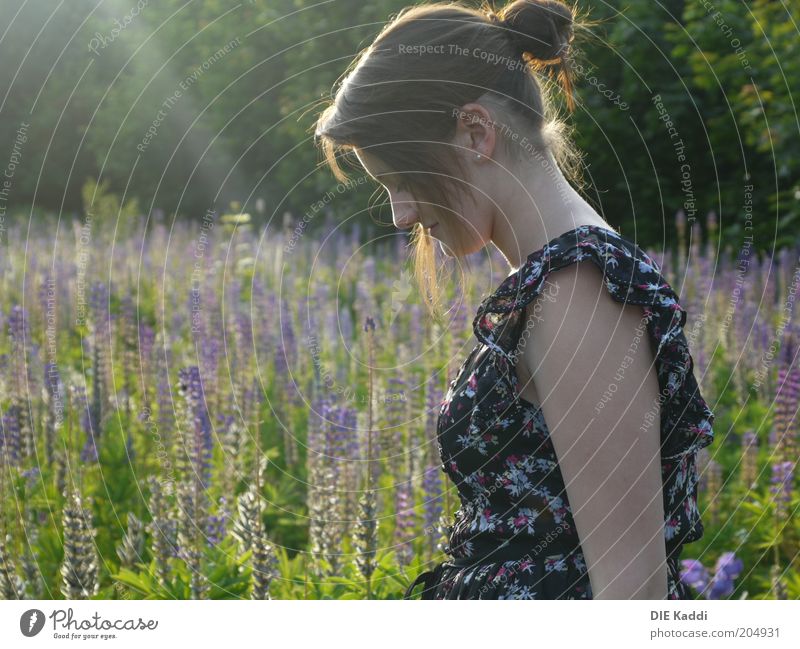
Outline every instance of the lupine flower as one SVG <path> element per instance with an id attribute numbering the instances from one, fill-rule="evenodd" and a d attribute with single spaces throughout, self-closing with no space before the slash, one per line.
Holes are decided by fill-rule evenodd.
<path id="1" fill-rule="evenodd" d="M 26 488 L 28 491 L 32 490 L 36 483 L 41 473 L 39 466 L 23 471 L 21 474 L 22 477 L 26 478 Z"/>
<path id="2" fill-rule="evenodd" d="M 120 299 L 120 323 L 118 336 L 122 349 L 122 364 L 126 389 L 128 393 L 126 397 L 129 397 L 133 387 L 133 378 L 139 374 L 140 368 L 136 366 L 137 344 L 137 321 L 136 306 L 131 295 L 127 294 Z M 126 412 L 130 412 L 130 399 L 126 398 Z"/>
<path id="3" fill-rule="evenodd" d="M 356 567 L 366 580 L 369 588 L 369 582 L 376 567 L 375 557 L 377 552 L 378 530 L 376 495 L 374 490 L 369 489 L 364 491 L 359 499 L 358 508 L 358 517 L 353 536 L 353 546 L 356 554 L 355 559 Z"/>
<path id="4" fill-rule="evenodd" d="M 104 367 L 105 363 L 101 349 L 102 346 L 98 339 L 98 334 L 96 333 L 92 353 L 93 378 L 92 387 L 92 401 L 89 409 L 90 421 L 90 434 L 92 439 L 92 443 L 96 448 L 96 440 L 99 439 L 101 431 L 101 423 L 105 415 L 104 396 L 106 390 L 104 378 L 105 371 Z"/>
<path id="5" fill-rule="evenodd" d="M 342 536 L 340 523 L 337 519 L 339 510 L 339 503 L 334 480 L 335 474 L 332 468 L 321 463 L 314 466 L 312 474 L 312 487 L 309 491 L 308 503 L 309 519 L 309 545 L 312 553 L 328 561 L 332 575 L 339 572 L 339 555 L 338 550 Z M 320 576 L 327 574 L 320 562 L 316 562 L 315 571 Z"/>
<path id="6" fill-rule="evenodd" d="M 89 299 L 93 333 L 92 346 L 93 383 L 91 416 L 93 428 L 99 437 L 99 426 L 105 414 L 105 405 L 104 401 L 107 382 L 108 362 L 110 355 L 110 344 L 109 339 L 111 318 L 109 310 L 109 288 L 104 282 L 94 282 L 91 287 Z"/>
<path id="7" fill-rule="evenodd" d="M 743 564 L 741 560 L 735 557 L 734 552 L 725 552 L 719 558 L 715 567 L 715 574 L 712 579 L 706 594 L 707 599 L 720 599 L 728 596 L 732 594 L 734 589 L 733 582 L 739 575 L 743 568 Z"/>
<path id="8" fill-rule="evenodd" d="M 278 561 L 273 545 L 264 532 L 260 531 L 255 541 L 252 558 L 252 583 L 251 600 L 266 600 L 271 599 L 269 589 L 271 582 L 279 576 Z"/>
<path id="9" fill-rule="evenodd" d="M 800 369 L 789 364 L 794 360 L 790 357 L 784 361 L 778 371 L 773 423 L 770 433 L 770 444 L 775 450 L 775 456 L 780 460 L 786 460 L 796 456 L 796 443 L 793 428 L 797 427 L 796 415 L 800 401 Z M 784 359 L 787 353 L 791 353 L 791 340 L 790 338 L 783 352 Z"/>
<path id="10" fill-rule="evenodd" d="M 422 481 L 423 503 L 423 523 L 426 537 L 429 541 L 430 551 L 436 550 L 436 535 L 433 533 L 443 512 L 441 491 L 442 479 L 440 468 L 438 464 L 431 464 L 425 469 Z"/>
<path id="11" fill-rule="evenodd" d="M 413 554 L 413 547 L 412 542 L 414 538 L 415 517 L 412 481 L 409 479 L 397 485 L 395 503 L 395 542 L 398 548 L 397 553 L 398 560 L 401 565 L 407 565 L 411 562 Z"/>
<path id="12" fill-rule="evenodd" d="M 43 394 L 47 408 L 47 414 L 45 422 L 45 450 L 48 463 L 52 463 L 54 455 L 54 449 L 56 430 L 61 426 L 64 416 L 64 411 L 66 407 L 66 391 L 56 363 L 50 362 L 45 366 L 44 389 Z"/>
<path id="13" fill-rule="evenodd" d="M 0 599 L 7 600 L 15 600 L 24 598 L 24 582 L 18 574 L 11 554 L 12 536 L 6 535 L 5 539 L 0 537 Z"/>
<path id="14" fill-rule="evenodd" d="M 724 574 L 726 578 L 733 580 L 739 576 L 743 569 L 743 563 L 741 559 L 737 558 L 734 552 L 724 552 L 718 559 L 715 566 L 716 573 Z"/>
<path id="15" fill-rule="evenodd" d="M 680 577 L 681 581 L 694 589 L 707 599 L 721 599 L 727 597 L 733 593 L 734 587 L 733 583 L 743 570 L 743 562 L 735 556 L 734 552 L 724 552 L 717 560 L 713 577 L 709 578 L 709 572 L 697 559 L 685 559 L 681 561 L 681 570 Z"/>
<path id="16" fill-rule="evenodd" d="M 150 494 L 148 505 L 152 521 L 146 526 L 152 538 L 152 554 L 156 561 L 156 572 L 159 580 L 162 584 L 167 581 L 170 573 L 169 559 L 176 555 L 177 529 L 175 522 L 169 515 L 167 503 L 169 483 L 166 490 L 154 475 L 147 478 Z"/>
<path id="17" fill-rule="evenodd" d="M 27 541 L 19 559 L 22 580 L 25 586 L 24 598 L 29 599 L 44 599 L 46 591 L 39 558 L 34 555 L 34 548 L 38 547 L 39 539 L 39 529 L 45 525 L 49 519 L 48 513 L 40 512 L 38 519 L 39 527 L 31 526 L 27 533 Z"/>
<path id="18" fill-rule="evenodd" d="M 240 550 L 243 553 L 252 547 L 255 537 L 256 529 L 259 525 L 260 508 L 259 497 L 255 489 L 255 485 L 253 482 L 247 490 L 238 496 L 237 501 L 237 516 L 233 523 L 232 534 L 239 542 Z"/>
<path id="19" fill-rule="evenodd" d="M 207 522 L 207 500 L 204 493 L 197 495 L 197 483 L 184 480 L 178 483 L 176 487 L 176 498 L 178 506 L 177 547 L 178 558 L 184 561 L 190 574 L 190 591 L 192 599 L 205 599 L 211 586 L 202 571 L 202 542 L 198 537 L 205 531 Z"/>
<path id="20" fill-rule="evenodd" d="M 18 431 L 19 439 L 18 452 L 22 460 L 34 455 L 34 441 L 32 424 L 29 417 L 27 388 L 32 382 L 32 378 L 29 374 L 29 370 L 32 366 L 29 341 L 30 337 L 28 330 L 28 314 L 20 305 L 14 305 L 9 313 L 8 324 L 13 363 L 10 390 L 11 401 L 12 405 L 17 407 L 14 412 L 18 418 L 15 427 Z"/>
<path id="21" fill-rule="evenodd" d="M 403 448 L 403 431 L 406 424 L 404 420 L 405 414 L 405 399 L 408 387 L 404 376 L 391 376 L 388 380 L 388 386 L 386 392 L 386 402 L 383 408 L 386 425 L 386 434 L 393 434 L 391 440 L 384 443 L 378 435 L 373 440 L 373 453 L 379 458 L 384 451 L 388 455 L 389 471 L 392 475 L 397 475 L 401 469 L 400 463 L 404 457 Z"/>
<path id="22" fill-rule="evenodd" d="M 4 463 L 16 467 L 20 466 L 21 453 L 20 449 L 21 445 L 19 419 L 20 421 L 19 406 L 13 405 L 2 415 L 2 436 L 0 436 L 1 446 L 4 458 Z"/>
<path id="23" fill-rule="evenodd" d="M 331 465 L 338 480 L 342 473 L 342 465 L 347 463 L 348 459 L 353 459 L 357 454 L 357 439 L 355 434 L 355 424 L 351 423 L 355 416 L 355 411 L 347 406 L 328 406 L 326 418 L 330 423 L 330 441 L 328 445 Z"/>
<path id="24" fill-rule="evenodd" d="M 95 531 L 91 523 L 91 515 L 89 509 L 84 507 L 81 496 L 72 489 L 64 505 L 62 518 L 64 557 L 60 572 L 62 579 L 61 591 L 66 599 L 88 599 L 97 593 L 99 588 L 98 576 L 99 566 L 94 544 Z"/>
<path id="25" fill-rule="evenodd" d="M 210 464 L 212 448 L 212 436 L 211 425 L 204 399 L 203 387 L 198 366 L 191 366 L 179 370 L 179 391 L 185 401 L 185 412 L 188 420 L 185 424 L 189 427 L 190 439 L 186 441 L 191 445 L 188 450 L 190 462 L 193 468 L 194 476 L 198 478 L 203 489 L 208 487 L 210 480 Z"/>
<path id="26" fill-rule="evenodd" d="M 757 435 L 753 430 L 747 430 L 742 437 L 742 460 L 741 479 L 746 488 L 752 489 L 755 484 L 757 473 L 757 455 L 758 451 L 757 442 Z"/>
<path id="27" fill-rule="evenodd" d="M 782 571 L 779 565 L 773 564 L 770 569 L 770 573 L 771 591 L 774 593 L 777 600 L 784 600 L 788 599 L 786 588 L 782 574 Z"/>
<path id="28" fill-rule="evenodd" d="M 86 394 L 86 390 L 84 385 L 77 383 L 70 384 L 70 390 L 72 394 L 71 401 L 74 408 L 78 410 L 81 414 L 80 420 L 82 429 L 86 435 L 86 440 L 82 448 L 80 455 L 81 462 L 86 463 L 98 462 L 98 453 L 94 431 L 92 427 L 90 408 Z"/>
<path id="29" fill-rule="evenodd" d="M 682 582 L 691 587 L 701 594 L 704 592 L 710 581 L 710 576 L 708 571 L 699 560 L 693 559 L 683 559 L 681 562 L 680 578 Z"/>
<path id="30" fill-rule="evenodd" d="M 152 327 L 145 323 L 140 321 L 138 330 L 139 360 L 143 377 L 142 386 L 143 394 L 143 402 L 149 405 L 151 402 L 152 389 L 156 382 L 153 353 L 155 341 L 155 332 Z"/>
<path id="31" fill-rule="evenodd" d="M 133 568 L 136 563 L 143 561 L 143 556 L 145 543 L 144 526 L 140 520 L 130 511 L 127 517 L 127 528 L 121 543 L 116 549 L 117 554 L 123 567 Z"/>
<path id="32" fill-rule="evenodd" d="M 158 418 L 158 429 L 162 444 L 166 450 L 171 450 L 175 425 L 174 409 L 173 402 L 173 396 L 170 390 L 170 382 L 165 363 L 169 362 L 169 354 L 168 360 L 162 364 L 159 370 L 159 378 L 157 394 Z"/>
<path id="33" fill-rule="evenodd" d="M 216 514 L 209 516 L 207 524 L 207 536 L 209 545 L 217 545 L 225 538 L 227 525 L 230 515 L 226 507 L 226 497 L 220 496 L 218 502 L 218 509 Z"/>
<path id="34" fill-rule="evenodd" d="M 8 319 L 8 328 L 14 365 L 11 385 L 12 395 L 20 398 L 24 397 L 25 385 L 25 369 L 27 365 L 29 338 L 27 313 L 20 305 L 14 305 L 10 311 Z"/>
<path id="35" fill-rule="evenodd" d="M 772 466 L 772 474 L 770 491 L 775 498 L 777 513 L 779 519 L 783 518 L 792 499 L 794 472 L 795 463 L 790 461 L 786 461 L 777 463 Z"/>

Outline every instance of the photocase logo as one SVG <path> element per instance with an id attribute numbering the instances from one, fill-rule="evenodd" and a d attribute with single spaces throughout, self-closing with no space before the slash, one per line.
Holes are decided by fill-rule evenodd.
<path id="1" fill-rule="evenodd" d="M 20 629 L 23 635 L 27 637 L 31 637 L 35 636 L 41 631 L 44 626 L 45 620 L 45 615 L 41 610 L 35 609 L 31 609 L 24 612 L 20 619 Z"/>

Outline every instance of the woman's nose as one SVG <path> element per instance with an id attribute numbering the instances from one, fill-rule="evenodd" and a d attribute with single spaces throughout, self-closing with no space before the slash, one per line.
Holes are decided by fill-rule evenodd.
<path id="1" fill-rule="evenodd" d="M 418 215 L 416 207 L 409 194 L 392 200 L 392 212 L 394 225 L 399 229 L 407 229 L 413 226 L 418 220 Z"/>

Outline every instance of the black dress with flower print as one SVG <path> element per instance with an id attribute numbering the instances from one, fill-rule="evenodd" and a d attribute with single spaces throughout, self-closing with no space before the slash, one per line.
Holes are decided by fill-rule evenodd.
<path id="1" fill-rule="evenodd" d="M 642 327 L 640 345 L 649 336 L 653 344 L 660 391 L 661 458 L 665 520 L 664 533 L 668 567 L 668 599 L 689 599 L 689 593 L 679 578 L 679 556 L 683 545 L 700 538 L 704 532 L 697 506 L 697 450 L 712 443 L 714 416 L 700 394 L 684 331 L 686 313 L 655 262 L 640 248 L 612 230 L 588 224 L 562 234 L 528 256 L 524 264 L 481 303 L 472 325 L 478 342 L 459 369 L 441 405 L 438 423 L 438 444 L 443 470 L 457 487 L 461 505 L 450 528 L 447 552 L 451 558 L 419 576 L 406 592 L 408 599 L 415 585 L 424 583 L 422 599 L 592 599 L 591 585 L 559 465 L 541 408 L 521 398 L 514 362 L 525 319 L 525 306 L 549 287 L 548 274 L 571 263 L 589 260 L 604 272 L 604 284 L 615 300 L 643 306 L 646 333 Z"/>

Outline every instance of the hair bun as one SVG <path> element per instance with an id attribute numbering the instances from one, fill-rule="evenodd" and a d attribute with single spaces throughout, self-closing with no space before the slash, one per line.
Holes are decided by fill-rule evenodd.
<path id="1" fill-rule="evenodd" d="M 508 36 L 515 43 L 520 57 L 525 51 L 541 63 L 556 63 L 562 60 L 567 53 L 573 34 L 573 11 L 569 6 L 556 0 L 516 0 L 504 8 L 499 15 L 499 21 L 492 17 L 499 24 L 508 30 Z"/>

